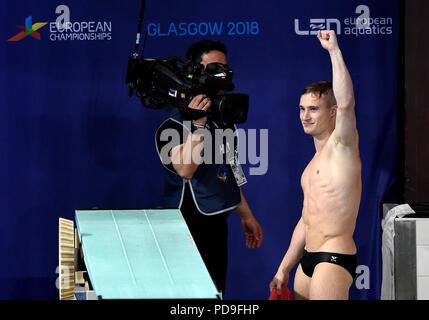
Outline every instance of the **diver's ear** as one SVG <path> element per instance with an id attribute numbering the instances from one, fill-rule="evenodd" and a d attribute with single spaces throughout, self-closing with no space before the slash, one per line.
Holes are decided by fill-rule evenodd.
<path id="1" fill-rule="evenodd" d="M 330 109 L 331 109 L 330 112 L 330 116 L 332 117 L 336 115 L 337 109 L 337 105 L 333 105 Z"/>

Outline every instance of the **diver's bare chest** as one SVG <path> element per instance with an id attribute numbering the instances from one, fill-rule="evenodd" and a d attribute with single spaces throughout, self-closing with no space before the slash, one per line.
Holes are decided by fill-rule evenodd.
<path id="1" fill-rule="evenodd" d="M 313 187 L 320 186 L 327 186 L 332 180 L 332 174 L 329 159 L 322 154 L 320 155 L 315 155 L 305 169 L 302 175 L 301 182 L 304 192 L 308 190 Z"/>

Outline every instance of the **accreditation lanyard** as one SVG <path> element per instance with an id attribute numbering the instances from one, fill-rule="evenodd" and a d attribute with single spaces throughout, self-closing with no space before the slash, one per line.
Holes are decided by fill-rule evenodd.
<path id="1" fill-rule="evenodd" d="M 234 156 L 233 156 L 227 160 L 235 179 L 238 186 L 239 187 L 247 183 L 247 180 L 240 163 L 239 164 L 238 156 L 238 152 L 236 148 L 235 148 L 234 152 Z M 220 180 L 224 182 L 228 179 L 228 175 L 229 169 L 227 164 L 220 164 L 218 169 L 217 176 Z M 212 121 L 217 130 L 220 127 L 215 123 L 217 122 Z M 223 148 L 224 151 L 227 148 Z"/>

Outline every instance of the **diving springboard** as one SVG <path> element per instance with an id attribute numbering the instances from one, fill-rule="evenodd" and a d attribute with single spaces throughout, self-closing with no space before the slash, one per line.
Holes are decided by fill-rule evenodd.
<path id="1" fill-rule="evenodd" d="M 91 283 L 96 295 L 102 299 L 217 299 L 218 293 L 179 209 L 140 209 L 138 210 L 75 210 L 75 219 L 85 263 Z"/>

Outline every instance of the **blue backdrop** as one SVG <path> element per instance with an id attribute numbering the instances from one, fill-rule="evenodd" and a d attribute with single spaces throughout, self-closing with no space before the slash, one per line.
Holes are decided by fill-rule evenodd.
<path id="1" fill-rule="evenodd" d="M 142 108 L 138 99 L 127 97 L 128 89 L 124 82 L 127 63 L 135 41 L 140 1 L 101 0 L 60 2 L 52 0 L 41 1 L 1 1 L 0 58 L 0 202 L 2 207 L 0 225 L 0 275 L 2 299 L 56 299 L 57 235 L 58 217 L 73 218 L 75 208 L 101 207 L 132 208 L 159 206 L 161 202 L 162 186 L 162 166 L 155 151 L 154 134 L 166 113 Z M 381 246 L 380 205 L 388 195 L 396 178 L 396 92 L 399 1 L 319 1 L 293 2 L 277 0 L 257 1 L 185 1 L 164 0 L 147 2 L 144 26 L 148 33 L 144 57 L 164 58 L 172 54 L 183 55 L 190 44 L 204 38 L 224 41 L 228 48 L 228 62 L 235 72 L 236 91 L 250 94 L 249 120 L 240 128 L 257 130 L 268 129 L 268 171 L 263 175 L 249 175 L 249 169 L 258 165 L 248 163 L 243 166 L 249 182 L 243 188 L 249 202 L 264 231 L 264 244 L 257 250 L 247 250 L 239 219 L 234 212 L 229 219 L 229 267 L 225 299 L 268 299 L 268 285 L 288 247 L 292 232 L 300 216 L 303 197 L 300 187 L 300 175 L 315 151 L 312 139 L 304 134 L 299 121 L 298 101 L 302 89 L 311 82 L 332 79 L 329 55 L 312 32 L 328 26 L 337 31 L 338 40 L 355 85 L 356 109 L 362 162 L 363 193 L 355 234 L 361 273 L 351 290 L 351 299 L 379 299 L 381 284 Z M 40 22 L 48 23 L 19 41 L 6 41 L 23 31 L 16 26 L 29 26 L 35 29 Z M 56 20 L 62 23 L 70 21 L 69 30 L 58 30 Z M 294 286 L 292 273 L 289 287 Z"/>

